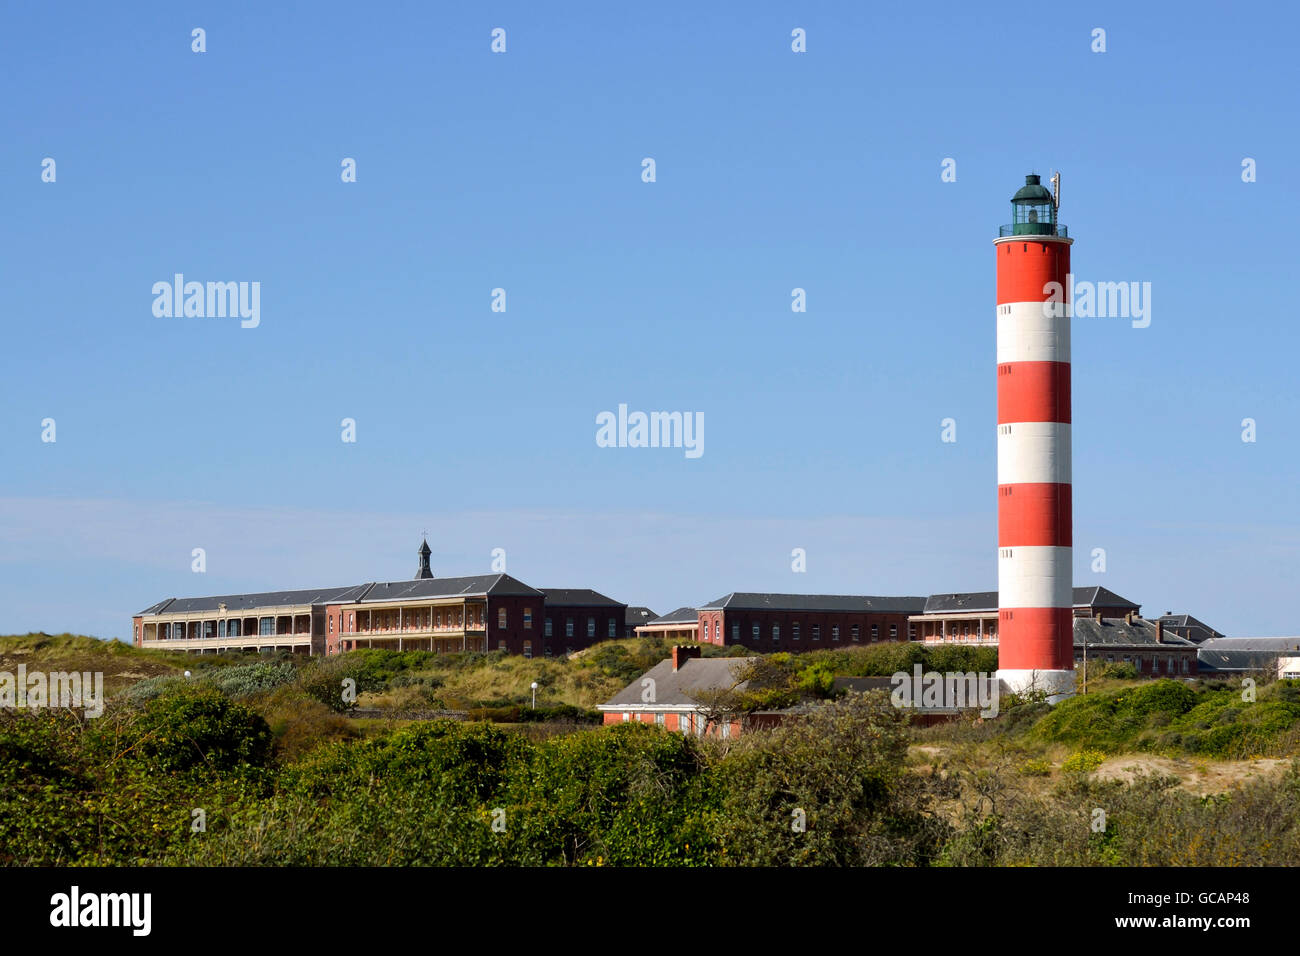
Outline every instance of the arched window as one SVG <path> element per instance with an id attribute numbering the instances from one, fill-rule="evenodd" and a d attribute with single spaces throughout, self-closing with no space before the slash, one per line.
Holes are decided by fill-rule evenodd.
<path id="1" fill-rule="evenodd" d="M 507 629 L 507 609 L 503 607 L 498 609 L 498 629 Z"/>

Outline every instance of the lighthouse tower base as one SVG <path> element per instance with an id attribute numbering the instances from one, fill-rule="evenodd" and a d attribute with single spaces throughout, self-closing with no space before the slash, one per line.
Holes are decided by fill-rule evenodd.
<path id="1" fill-rule="evenodd" d="M 996 673 L 1002 693 L 1028 694 L 1038 692 L 1047 693 L 1047 703 L 1055 704 L 1066 698 L 1075 695 L 1076 670 L 999 669 Z"/>

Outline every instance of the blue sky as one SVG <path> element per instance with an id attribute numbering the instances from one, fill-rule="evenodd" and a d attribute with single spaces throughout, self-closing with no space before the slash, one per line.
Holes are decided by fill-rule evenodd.
<path id="1" fill-rule="evenodd" d="M 1284 292 L 1296 273 L 1295 7 L 1059 5 L 609 4 L 134 4 L 124 9 L 89 3 L 7 6 L 0 18 L 5 374 L 0 379 L 0 633 L 43 630 L 126 636 L 132 613 L 165 597 L 409 578 L 425 528 L 438 575 L 481 573 L 504 547 L 510 573 L 537 586 L 591 587 L 661 612 L 737 590 L 911 594 L 996 588 L 994 236 L 1025 173 L 1058 170 L 1080 280 L 1151 282 L 1151 326 L 1137 330 L 1124 318 L 1076 319 L 1073 336 L 1075 584 L 1104 584 L 1153 612 L 1189 611 L 1231 635 L 1292 634 L 1300 532 L 1297 324 Z M 244 330 L 236 318 L 155 318 L 151 286 L 180 272 L 189 280 L 260 282 L 260 327 Z M 595 416 L 618 407 L 703 413 L 706 451 L 597 447 Z M 357 160 L 357 183 L 340 182 L 342 158 Z M 1091 548 L 1106 548 L 1107 572 L 1091 571 Z M 206 549 L 207 573 L 191 572 L 192 548 Z M 793 28 L 807 30 L 807 53 L 790 51 Z M 506 29 L 507 53 L 490 52 L 494 27 Z M 341 419 L 356 419 L 357 442 L 341 442 Z M 806 289 L 807 313 L 790 311 L 794 287 Z M 192 28 L 206 29 L 206 53 L 191 52 Z M 492 289 L 506 289 L 507 311 L 490 310 Z M 795 547 L 807 550 L 807 572 L 790 570 Z M 642 158 L 656 160 L 656 183 L 642 182 Z M 57 442 L 40 441 L 44 418 L 56 420 Z M 957 442 L 940 441 L 946 417 L 957 420 Z M 56 182 L 41 182 L 43 158 L 56 160 Z M 1106 29 L 1106 53 L 1091 52 L 1095 27 Z M 1256 160 L 1258 181 L 1242 183 L 1245 157 Z M 956 160 L 956 182 L 941 182 L 943 159 Z M 1245 417 L 1256 419 L 1257 441 L 1241 441 Z"/>

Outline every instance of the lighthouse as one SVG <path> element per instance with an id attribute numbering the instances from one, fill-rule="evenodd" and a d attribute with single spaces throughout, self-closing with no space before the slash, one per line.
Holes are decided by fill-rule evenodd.
<path id="1" fill-rule="evenodd" d="M 1008 692 L 1045 691 L 1052 702 L 1074 693 L 1072 565 L 1070 307 L 1061 292 L 1068 287 L 1071 240 L 1058 220 L 1059 176 L 1053 177 L 1053 192 L 1031 174 L 1012 198 L 1012 222 L 1000 228 L 996 244 L 997 468 L 998 493 L 999 679 Z"/>

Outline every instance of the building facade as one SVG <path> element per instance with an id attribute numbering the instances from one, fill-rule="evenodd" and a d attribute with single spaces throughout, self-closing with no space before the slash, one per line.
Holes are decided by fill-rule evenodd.
<path id="1" fill-rule="evenodd" d="M 622 635 L 627 606 L 590 589 L 553 589 L 546 593 L 504 573 L 436 578 L 429 567 L 430 550 L 426 541 L 421 544 L 416 575 L 412 580 L 368 583 L 346 587 L 191 598 L 168 598 L 133 617 L 133 640 L 137 646 L 205 653 L 248 651 L 335 654 L 360 648 L 427 651 L 438 653 L 499 651 L 529 657 L 563 653 Z"/>
<path id="2" fill-rule="evenodd" d="M 868 644 L 884 641 L 905 641 L 915 637 L 908 618 L 924 609 L 926 598 L 837 595 L 810 595 L 750 592 L 734 592 L 697 609 L 698 641 L 719 646 L 742 646 L 758 651 L 798 651 Z"/>

